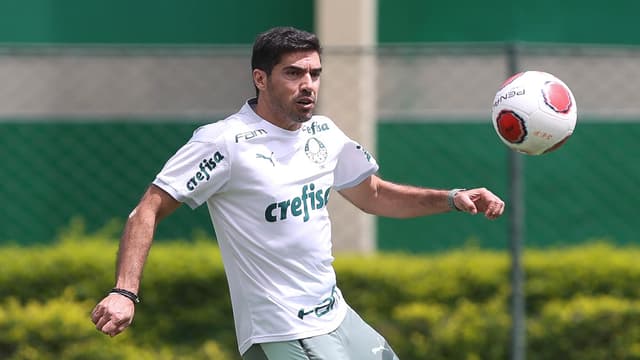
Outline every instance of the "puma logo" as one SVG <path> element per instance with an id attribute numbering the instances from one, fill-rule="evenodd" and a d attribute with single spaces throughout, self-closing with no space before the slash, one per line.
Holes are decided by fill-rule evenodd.
<path id="1" fill-rule="evenodd" d="M 265 160 L 269 160 L 274 167 L 275 167 L 275 163 L 273 159 L 274 154 L 272 151 L 270 156 L 266 156 L 262 154 L 258 153 L 256 153 L 256 158 L 265 159 Z"/>

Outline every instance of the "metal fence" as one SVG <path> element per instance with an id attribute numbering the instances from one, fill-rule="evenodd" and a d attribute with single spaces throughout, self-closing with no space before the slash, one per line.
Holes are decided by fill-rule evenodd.
<path id="1" fill-rule="evenodd" d="M 250 77 L 248 47 L 155 48 L 115 47 L 0 47 L 0 138 L 0 196 L 3 200 L 0 240 L 25 243 L 48 242 L 75 218 L 83 218 L 90 230 L 99 228 L 113 219 L 123 220 L 164 162 L 190 135 L 196 125 L 216 120 L 236 110 L 254 92 Z M 507 46 L 501 44 L 439 45 L 420 44 L 363 49 L 326 49 L 322 59 L 332 59 L 325 72 L 340 71 L 339 79 L 323 84 L 319 102 L 322 111 L 322 93 L 335 92 L 342 94 L 331 107 L 353 107 L 358 98 L 375 97 L 376 147 L 373 152 L 381 164 L 381 175 L 391 180 L 445 188 L 455 186 L 488 186 L 508 199 L 509 191 L 508 151 L 495 135 L 489 119 L 493 95 L 510 71 Z M 640 82 L 640 50 L 633 48 L 516 44 L 518 68 L 549 71 L 564 80 L 572 89 L 578 102 L 579 118 L 574 136 L 556 153 L 523 159 L 526 244 L 538 246 L 579 242 L 602 237 L 618 243 L 635 242 L 635 189 L 640 173 L 636 164 L 637 140 L 640 135 Z M 420 250 L 443 249 L 478 241 L 482 246 L 507 248 L 509 223 L 504 219 L 494 222 L 448 215 L 405 221 L 378 219 L 376 240 L 381 249 Z M 158 229 L 160 238 L 189 237 L 195 229 L 211 230 L 205 209 L 181 209 Z M 375 65 L 373 74 L 349 72 L 354 58 L 371 58 Z M 358 76 L 375 76 L 375 88 L 365 90 L 352 87 Z"/>

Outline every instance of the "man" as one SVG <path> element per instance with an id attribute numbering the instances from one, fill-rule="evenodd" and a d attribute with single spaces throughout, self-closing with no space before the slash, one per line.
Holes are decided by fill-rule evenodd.
<path id="1" fill-rule="evenodd" d="M 157 223 L 184 203 L 194 208 L 206 202 L 215 228 L 229 284 L 239 350 L 245 360 L 283 360 L 306 359 L 341 360 L 398 359 L 382 336 L 370 327 L 349 307 L 336 283 L 336 278 L 332 264 L 330 224 L 327 207 L 331 190 L 335 190 L 365 212 L 382 216 L 407 218 L 441 213 L 456 209 L 473 214 L 483 212 L 487 218 L 493 219 L 503 214 L 504 202 L 485 188 L 444 190 L 429 189 L 391 183 L 375 175 L 378 166 L 374 158 L 357 143 L 349 138 L 327 117 L 312 115 L 318 96 L 321 70 L 321 48 L 316 35 L 292 28 L 278 27 L 259 35 L 253 47 L 252 74 L 257 96 L 228 118 L 197 129 L 191 139 L 167 162 L 128 219 L 121 241 L 117 265 L 116 288 L 95 307 L 91 317 L 98 330 L 114 337 L 132 323 L 142 271 Z"/>

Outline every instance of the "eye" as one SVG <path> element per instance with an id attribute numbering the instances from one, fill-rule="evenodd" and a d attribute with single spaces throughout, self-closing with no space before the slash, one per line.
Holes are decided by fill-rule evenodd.
<path id="1" fill-rule="evenodd" d="M 290 77 L 296 77 L 300 75 L 301 73 L 302 72 L 298 69 L 292 68 L 285 70 L 285 75 L 286 75 Z"/>

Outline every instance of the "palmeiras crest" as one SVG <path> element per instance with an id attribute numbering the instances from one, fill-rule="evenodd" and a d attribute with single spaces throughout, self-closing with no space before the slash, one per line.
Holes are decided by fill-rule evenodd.
<path id="1" fill-rule="evenodd" d="M 327 159 L 328 155 L 327 149 L 323 143 L 315 137 L 310 137 L 307 141 L 304 148 L 305 153 L 308 158 L 312 161 L 318 164 L 322 163 Z"/>

